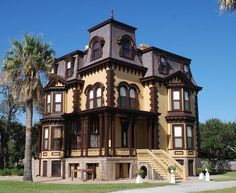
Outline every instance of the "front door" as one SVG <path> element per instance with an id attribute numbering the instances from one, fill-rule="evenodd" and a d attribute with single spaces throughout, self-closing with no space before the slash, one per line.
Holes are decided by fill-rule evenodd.
<path id="1" fill-rule="evenodd" d="M 128 147 L 128 129 L 129 125 L 128 121 L 123 121 L 121 124 L 121 146 L 124 148 Z"/>

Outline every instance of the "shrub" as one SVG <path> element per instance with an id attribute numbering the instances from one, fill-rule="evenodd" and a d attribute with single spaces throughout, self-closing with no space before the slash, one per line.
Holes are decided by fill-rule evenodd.
<path id="1" fill-rule="evenodd" d="M 0 176 L 10 176 L 11 175 L 11 171 L 8 169 L 2 169 L 4 170 L 0 170 Z"/>
<path id="2" fill-rule="evenodd" d="M 176 166 L 168 166 L 168 171 L 170 174 L 172 169 L 173 170 L 175 171 L 176 170 Z"/>
<path id="3" fill-rule="evenodd" d="M 140 175 L 144 180 L 145 176 L 145 171 L 140 169 L 137 171 L 137 175 Z"/>
<path id="4" fill-rule="evenodd" d="M 23 176 L 23 168 L 11 168 L 10 171 L 12 175 L 17 176 Z"/>
<path id="5" fill-rule="evenodd" d="M 197 168 L 197 174 L 204 173 L 205 172 L 203 168 L 201 167 L 199 168 Z"/>

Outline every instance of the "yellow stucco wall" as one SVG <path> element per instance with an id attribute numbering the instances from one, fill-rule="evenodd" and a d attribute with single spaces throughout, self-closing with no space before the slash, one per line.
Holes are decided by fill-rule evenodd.
<path id="1" fill-rule="evenodd" d="M 166 118 L 168 106 L 168 89 L 163 85 L 156 84 L 158 92 L 158 110 L 161 114 L 159 117 L 159 137 L 160 149 L 168 150 L 167 149 L 167 144 L 168 130 L 168 126 L 165 116 Z"/>
<path id="2" fill-rule="evenodd" d="M 102 83 L 105 87 L 104 91 L 103 92 L 104 106 L 106 106 L 107 105 L 106 100 L 107 100 L 106 95 L 107 94 L 106 87 L 106 76 L 107 74 L 105 69 L 104 69 L 94 72 L 93 73 L 82 77 L 82 80 L 84 80 L 84 86 L 81 95 L 81 110 L 86 110 L 86 104 L 87 96 L 85 94 L 85 90 L 89 84 L 93 85 L 97 82 L 98 82 Z"/>

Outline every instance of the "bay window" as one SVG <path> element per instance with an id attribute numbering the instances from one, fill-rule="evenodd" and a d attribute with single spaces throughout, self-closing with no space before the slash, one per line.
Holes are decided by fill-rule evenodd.
<path id="1" fill-rule="evenodd" d="M 61 129 L 62 131 L 61 127 L 52 127 L 52 142 L 51 146 L 52 144 L 52 149 L 55 150 L 61 150 L 62 146 L 62 133 Z"/>
<path id="2" fill-rule="evenodd" d="M 180 149 L 184 148 L 183 139 L 183 125 L 174 125 L 173 128 L 173 145 L 174 149 Z"/>
<path id="3" fill-rule="evenodd" d="M 193 131 L 192 126 L 186 126 L 186 134 L 187 148 L 189 149 L 193 149 Z"/>
<path id="4" fill-rule="evenodd" d="M 173 90 L 172 93 L 172 110 L 181 110 L 181 90 Z"/>

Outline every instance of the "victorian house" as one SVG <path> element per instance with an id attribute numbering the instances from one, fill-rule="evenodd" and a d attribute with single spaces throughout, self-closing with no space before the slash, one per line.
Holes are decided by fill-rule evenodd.
<path id="1" fill-rule="evenodd" d="M 81 174 L 75 175 L 74 171 L 82 172 L 92 169 L 97 180 L 112 180 L 122 178 L 132 178 L 136 176 L 136 171 L 141 168 L 146 171 L 147 179 L 168 179 L 168 166 L 172 165 L 176 166 L 176 174 L 178 178 L 185 178 L 196 174 L 196 164 L 198 155 L 199 137 L 198 104 L 197 94 L 201 89 L 193 79 L 190 67 L 191 60 L 158 48 L 142 44 L 137 47 L 135 34 L 136 28 L 113 19 L 109 19 L 89 29 L 89 40 L 88 45 L 84 51 L 77 50 L 56 59 L 53 71 L 55 75 L 48 83 L 45 88 L 45 103 L 44 114 L 41 120 L 39 158 L 39 176 L 70 178 L 72 174 L 79 178 Z M 88 172 L 86 177 L 90 178 L 92 174 Z"/>

